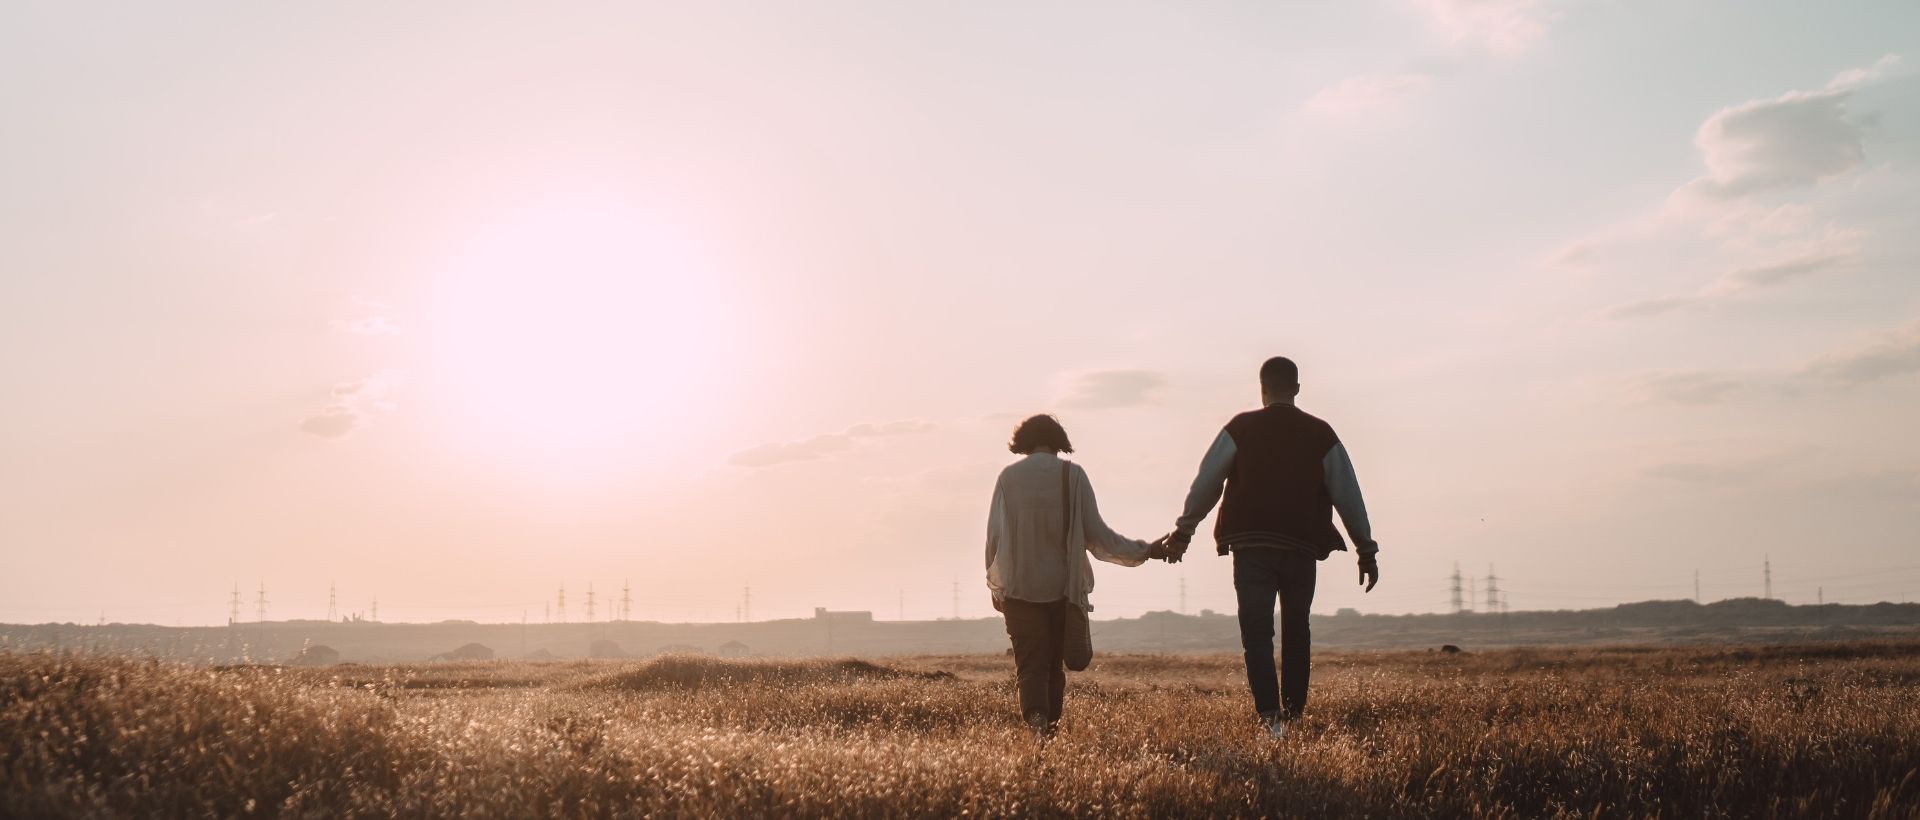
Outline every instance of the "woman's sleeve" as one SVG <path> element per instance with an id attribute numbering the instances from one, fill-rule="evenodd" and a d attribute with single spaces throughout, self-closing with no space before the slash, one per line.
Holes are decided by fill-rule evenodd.
<path id="1" fill-rule="evenodd" d="M 1090 479 L 1084 470 L 1076 465 L 1075 503 L 1076 510 L 1087 539 L 1086 547 L 1094 557 L 1106 562 L 1127 566 L 1139 566 L 1147 561 L 1151 546 L 1148 542 L 1127 538 L 1112 530 L 1104 521 L 1099 512 Z"/>
<path id="2" fill-rule="evenodd" d="M 985 552 L 985 567 L 990 570 L 996 557 L 1004 521 L 1002 486 L 1000 480 L 996 480 L 990 506 Z"/>

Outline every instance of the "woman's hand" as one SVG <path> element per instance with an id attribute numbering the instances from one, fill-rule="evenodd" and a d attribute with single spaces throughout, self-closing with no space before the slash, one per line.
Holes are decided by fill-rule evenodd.
<path id="1" fill-rule="evenodd" d="M 1171 561 L 1174 554 L 1169 547 L 1169 542 L 1173 534 L 1169 533 L 1151 542 L 1148 553 L 1149 560 L 1159 559 Z"/>

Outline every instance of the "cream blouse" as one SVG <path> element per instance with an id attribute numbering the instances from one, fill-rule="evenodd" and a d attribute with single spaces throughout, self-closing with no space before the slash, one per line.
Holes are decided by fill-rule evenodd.
<path id="1" fill-rule="evenodd" d="M 1101 518 L 1086 470 L 1051 453 L 1036 452 L 1004 468 L 997 480 L 991 503 L 985 553 L 988 586 L 995 599 L 1013 598 L 1037 603 L 1066 599 L 1091 612 L 1088 596 L 1095 584 L 1088 554 L 1114 564 L 1136 567 L 1147 560 L 1150 543 L 1118 535 Z M 1066 550 L 1062 550 L 1062 524 L 1066 514 L 1061 491 L 1063 466 L 1068 472 L 1068 486 L 1073 498 L 1074 520 L 1070 523 Z"/>

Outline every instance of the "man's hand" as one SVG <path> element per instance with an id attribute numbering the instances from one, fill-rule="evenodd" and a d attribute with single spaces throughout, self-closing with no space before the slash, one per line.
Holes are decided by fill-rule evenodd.
<path id="1" fill-rule="evenodd" d="M 1170 534 L 1162 536 L 1150 543 L 1148 554 L 1148 560 L 1165 560 L 1169 558 L 1168 544 Z"/>
<path id="2" fill-rule="evenodd" d="M 1189 545 L 1190 536 L 1183 535 L 1176 530 L 1165 535 L 1161 540 L 1166 543 L 1164 559 L 1170 564 L 1181 562 Z"/>
<path id="3" fill-rule="evenodd" d="M 1377 560 L 1371 557 L 1361 559 L 1359 566 L 1359 584 L 1363 586 L 1365 592 L 1370 592 L 1379 580 L 1379 570 Z"/>

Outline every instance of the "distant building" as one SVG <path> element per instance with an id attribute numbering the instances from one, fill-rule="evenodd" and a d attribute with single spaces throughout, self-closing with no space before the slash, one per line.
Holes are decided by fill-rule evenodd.
<path id="1" fill-rule="evenodd" d="M 871 623 L 874 619 L 871 611 L 830 611 L 823 607 L 816 607 L 814 616 L 816 620 L 840 622 L 858 622 Z"/>
<path id="2" fill-rule="evenodd" d="M 743 657 L 749 654 L 749 647 L 745 644 L 737 640 L 731 640 L 720 645 L 717 650 L 719 656 L 732 658 Z"/>

